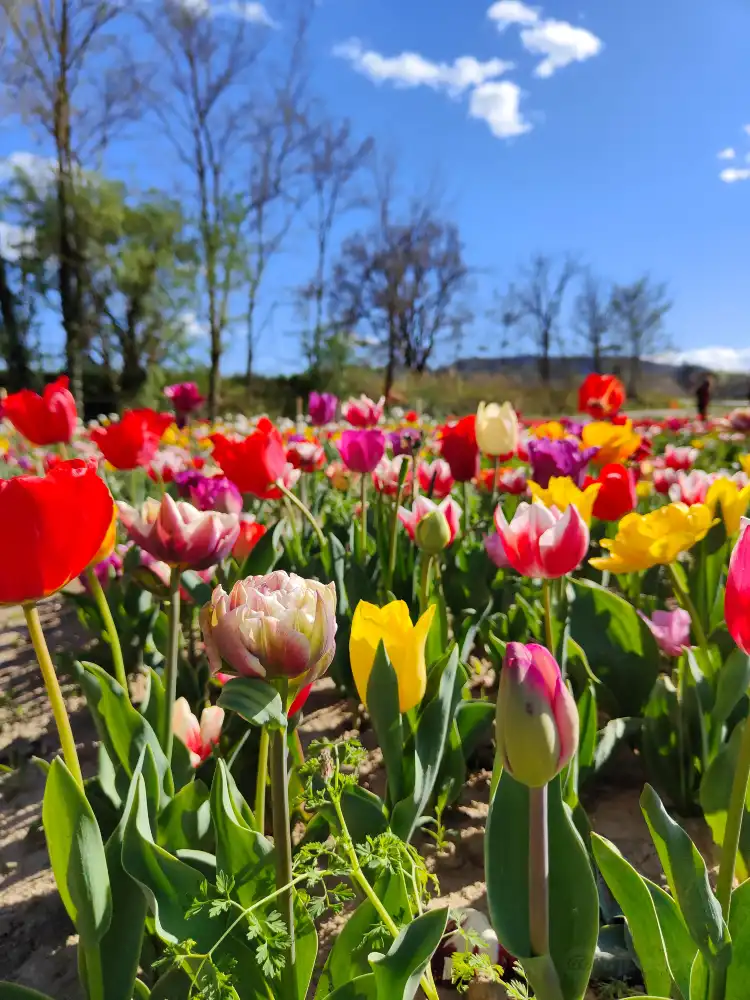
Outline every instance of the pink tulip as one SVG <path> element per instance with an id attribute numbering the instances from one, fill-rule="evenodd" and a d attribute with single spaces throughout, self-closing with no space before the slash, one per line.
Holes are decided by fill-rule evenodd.
<path id="1" fill-rule="evenodd" d="M 671 611 L 657 610 L 653 612 L 651 619 L 639 612 L 644 621 L 649 628 L 661 650 L 668 656 L 676 657 L 681 655 L 682 651 L 690 645 L 690 638 L 691 620 L 690 615 L 686 610 L 679 608 Z"/>
<path id="2" fill-rule="evenodd" d="M 662 494 L 668 494 L 672 485 L 676 483 L 678 474 L 673 468 L 665 468 L 663 469 L 654 469 L 653 476 L 653 484 L 656 492 Z"/>
<path id="3" fill-rule="evenodd" d="M 412 478 L 411 460 L 404 455 L 400 455 L 393 458 L 383 457 L 373 471 L 373 484 L 378 492 L 394 497 L 398 493 L 402 464 L 407 463 L 406 471 L 403 484 L 405 489 L 411 488 Z"/>
<path id="4" fill-rule="evenodd" d="M 398 511 L 398 516 L 411 538 L 420 548 L 432 553 L 438 552 L 452 544 L 458 534 L 462 510 L 459 504 L 448 496 L 438 504 L 426 497 L 420 495 L 414 501 L 411 511 L 401 505 Z"/>
<path id="5" fill-rule="evenodd" d="M 421 460 L 418 466 L 418 480 L 421 490 L 435 499 L 440 500 L 450 495 L 455 482 L 448 463 L 443 458 L 437 458 L 431 464 Z"/>
<path id="6" fill-rule="evenodd" d="M 338 449 L 345 464 L 352 471 L 364 474 L 371 473 L 383 457 L 386 443 L 384 435 L 380 430 L 350 430 L 344 431 L 338 444 Z"/>
<path id="7" fill-rule="evenodd" d="M 172 720 L 173 731 L 175 735 L 188 749 L 192 766 L 196 768 L 210 756 L 219 741 L 224 717 L 224 710 L 216 705 L 204 708 L 201 715 L 200 723 L 195 715 L 191 712 L 189 704 L 183 696 L 175 701 Z"/>
<path id="8" fill-rule="evenodd" d="M 506 569 L 510 567 L 510 563 L 506 554 L 503 542 L 501 537 L 497 532 L 493 532 L 484 537 L 484 543 L 485 549 L 489 557 L 498 569 Z"/>
<path id="9" fill-rule="evenodd" d="M 189 414 L 196 409 L 201 406 L 205 398 L 200 392 L 196 383 L 192 382 L 184 382 L 165 387 L 164 392 L 165 397 L 171 401 L 177 413 L 183 415 Z"/>
<path id="10" fill-rule="evenodd" d="M 385 398 L 383 397 L 376 403 L 363 393 L 359 399 L 350 399 L 342 406 L 342 415 L 345 420 L 354 427 L 362 429 L 376 426 L 380 421 L 383 415 Z"/>
<path id="11" fill-rule="evenodd" d="M 671 445 L 667 445 L 665 449 L 664 456 L 665 463 L 668 468 L 675 470 L 687 471 L 694 463 L 700 454 L 698 450 L 689 446 L 685 446 L 675 447 Z"/>
<path id="12" fill-rule="evenodd" d="M 575 506 L 571 504 L 563 514 L 534 500 L 533 504 L 521 501 L 510 524 L 506 520 L 501 505 L 496 508 L 494 519 L 497 532 L 501 538 L 505 553 L 511 566 L 522 575 L 533 578 L 557 578 L 565 575 L 579 566 L 588 551 L 589 541 L 588 527 Z"/>
<path id="13" fill-rule="evenodd" d="M 694 470 L 688 473 L 681 471 L 677 472 L 676 480 L 669 488 L 668 495 L 673 502 L 681 502 L 688 505 L 704 504 L 710 485 L 716 479 L 714 475 L 702 470 Z"/>
<path id="14" fill-rule="evenodd" d="M 740 537 L 731 554 L 725 596 L 725 622 L 734 642 L 750 657 L 750 532 L 746 531 L 750 521 L 743 517 Z"/>
<path id="15" fill-rule="evenodd" d="M 157 560 L 184 569 L 203 570 L 220 562 L 230 553 L 239 533 L 239 515 L 198 510 L 189 503 L 182 501 L 175 502 L 169 494 L 165 494 L 160 502 L 150 498 L 138 510 L 123 502 L 118 503 L 120 518 L 131 540 Z"/>

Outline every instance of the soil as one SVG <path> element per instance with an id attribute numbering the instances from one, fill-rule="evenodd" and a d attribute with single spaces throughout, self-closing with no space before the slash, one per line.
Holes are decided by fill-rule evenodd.
<path id="1" fill-rule="evenodd" d="M 13 770 L 0 778 L 0 978 L 35 988 L 59 1000 L 80 1000 L 76 973 L 76 937 L 56 891 L 41 827 L 42 770 L 32 758 L 51 759 L 57 751 L 58 741 L 40 675 L 19 608 L 0 610 L 0 763 Z M 418 845 L 440 883 L 440 895 L 434 905 L 469 906 L 486 911 L 483 856 L 491 761 L 480 759 L 457 803 L 443 819 L 449 832 L 449 846 L 439 851 L 428 837 Z M 619 772 L 598 788 L 586 804 L 593 828 L 616 844 L 624 855 L 649 878 L 663 882 L 660 866 L 637 803 L 643 776 L 630 759 Z M 319 681 L 300 729 L 303 746 L 320 737 L 336 738 L 355 731 L 357 706 L 339 698 L 330 679 Z M 41 606 L 44 629 L 50 649 L 79 649 L 85 639 L 73 611 L 57 598 Z M 83 700 L 72 685 L 62 683 L 84 774 L 94 773 L 96 765 L 96 737 Z M 383 769 L 371 730 L 358 734 L 370 753 L 361 775 L 362 782 L 377 792 L 382 791 Z M 708 857 L 714 855 L 710 835 L 702 820 L 688 820 L 687 829 Z M 321 954 L 326 954 L 345 916 L 321 927 Z M 471 990 L 470 1000 L 494 1000 L 504 993 L 477 988 Z M 448 987 L 440 995 L 455 1000 L 457 994 Z"/>

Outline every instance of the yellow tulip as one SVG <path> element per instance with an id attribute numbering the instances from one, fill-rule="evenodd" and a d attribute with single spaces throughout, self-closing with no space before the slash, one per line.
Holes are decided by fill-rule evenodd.
<path id="1" fill-rule="evenodd" d="M 739 456 L 739 460 L 742 470 L 748 475 L 750 475 L 750 454 L 744 454 Z"/>
<path id="2" fill-rule="evenodd" d="M 615 539 L 602 539 L 601 546 L 609 551 L 609 556 L 591 559 L 590 564 L 595 568 L 616 573 L 622 573 L 645 570 L 659 564 L 666 565 L 676 560 L 680 553 L 688 550 L 706 535 L 714 522 L 711 511 L 706 505 L 698 504 L 690 506 L 680 503 L 672 503 L 647 514 L 630 513 L 621 519 Z"/>
<path id="3" fill-rule="evenodd" d="M 483 454 L 493 457 L 513 454 L 517 448 L 518 440 L 518 419 L 512 404 L 506 401 L 501 405 L 494 403 L 487 404 L 482 401 L 479 405 L 476 417 L 475 430 L 478 447 Z"/>
<path id="4" fill-rule="evenodd" d="M 580 490 L 571 477 L 551 477 L 547 489 L 532 481 L 528 483 L 533 498 L 538 500 L 548 507 L 556 507 L 560 512 L 564 512 L 571 504 L 575 505 L 586 524 L 590 525 L 592 517 L 594 504 L 601 487 L 600 483 L 591 484 L 584 490 Z"/>
<path id="5" fill-rule="evenodd" d="M 712 483 L 708 490 L 705 503 L 714 518 L 718 512 L 716 507 L 720 505 L 720 512 L 725 524 L 727 535 L 731 537 L 739 531 L 742 518 L 746 513 L 750 499 L 750 485 L 740 488 L 734 480 L 723 476 Z"/>
<path id="6" fill-rule="evenodd" d="M 553 440 L 560 440 L 566 437 L 568 433 L 563 425 L 556 421 L 551 421 L 538 425 L 530 430 L 530 434 L 538 438 L 547 438 Z"/>
<path id="7" fill-rule="evenodd" d="M 595 464 L 600 465 L 623 462 L 637 450 L 641 442 L 641 437 L 633 431 L 632 422 L 628 419 L 625 424 L 618 425 L 603 421 L 596 421 L 585 424 L 582 431 L 582 440 L 584 447 L 596 447 L 600 449 L 592 460 Z"/>
<path id="8" fill-rule="evenodd" d="M 411 621 L 407 605 L 402 601 L 393 601 L 382 608 L 361 600 L 355 610 L 352 622 L 349 647 L 352 672 L 361 701 L 366 705 L 367 687 L 381 639 L 397 677 L 400 711 L 404 713 L 419 704 L 424 696 L 426 687 L 425 645 L 435 611 L 435 605 L 430 606 L 414 625 Z"/>
<path id="9" fill-rule="evenodd" d="M 652 483 L 647 480 L 639 480 L 636 484 L 636 494 L 639 499 L 647 498 L 651 495 L 653 490 Z"/>

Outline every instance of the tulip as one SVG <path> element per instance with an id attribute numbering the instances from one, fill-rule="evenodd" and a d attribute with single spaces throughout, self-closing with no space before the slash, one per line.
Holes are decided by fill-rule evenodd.
<path id="1" fill-rule="evenodd" d="M 342 406 L 342 417 L 355 428 L 364 429 L 375 427 L 381 420 L 384 412 L 385 396 L 376 403 L 363 393 L 359 399 L 350 399 Z"/>
<path id="2" fill-rule="evenodd" d="M 352 621 L 349 646 L 351 667 L 360 700 L 367 706 L 367 691 L 379 644 L 382 641 L 397 678 L 400 712 L 404 713 L 417 706 L 424 696 L 427 682 L 425 648 L 436 606 L 431 605 L 414 625 L 411 620 L 406 602 L 393 601 L 381 608 L 361 600 L 355 610 Z"/>
<path id="3" fill-rule="evenodd" d="M 338 399 L 334 394 L 328 393 L 319 393 L 315 391 L 311 391 L 309 395 L 308 404 L 308 411 L 312 425 L 323 426 L 331 423 L 335 420 L 338 403 Z"/>
<path id="4" fill-rule="evenodd" d="M 211 478 L 203 477 L 189 488 L 189 498 L 192 504 L 200 511 L 213 511 L 221 513 L 238 515 L 242 512 L 243 504 L 243 498 L 237 486 L 227 477 L 217 476 Z"/>
<path id="5" fill-rule="evenodd" d="M 280 431 L 266 418 L 262 418 L 258 423 L 255 431 L 241 441 L 232 441 L 220 434 L 212 434 L 213 457 L 227 477 L 233 481 L 242 494 L 248 493 L 261 499 L 277 499 L 282 495 L 275 483 L 284 475 L 287 464 L 286 453 Z"/>
<path id="6" fill-rule="evenodd" d="M 535 501 L 531 504 L 524 502 L 520 503 L 509 525 L 500 506 L 496 508 L 494 519 L 496 531 L 501 538 L 508 561 L 515 570 L 525 576 L 533 578 L 552 579 L 566 575 L 579 566 L 586 554 L 589 543 L 589 529 L 575 505 L 571 504 L 563 514 L 555 508 L 546 508 L 541 502 Z"/>
<path id="7" fill-rule="evenodd" d="M 691 618 L 689 612 L 681 608 L 669 611 L 659 610 L 654 611 L 650 619 L 640 612 L 639 614 L 654 636 L 659 647 L 667 656 L 676 657 L 681 655 L 682 651 L 690 645 Z"/>
<path id="8" fill-rule="evenodd" d="M 183 450 L 174 448 L 162 449 L 160 448 L 153 457 L 148 467 L 147 472 L 152 481 L 166 484 L 174 481 L 175 477 L 183 473 L 190 460 L 190 456 Z"/>
<path id="9" fill-rule="evenodd" d="M 179 495 L 184 498 L 189 499 L 191 495 L 191 491 L 193 487 L 197 487 L 207 477 L 203 472 L 196 468 L 189 468 L 176 473 L 173 478 L 173 482 L 177 488 Z"/>
<path id="10" fill-rule="evenodd" d="M 553 507 L 562 512 L 573 504 L 587 525 L 590 525 L 594 506 L 602 485 L 598 483 L 589 484 L 584 490 L 579 489 L 570 477 L 551 477 L 546 490 L 531 480 L 528 484 L 533 498 L 549 508 Z"/>
<path id="11" fill-rule="evenodd" d="M 384 456 L 373 471 L 373 484 L 378 492 L 390 496 L 396 496 L 399 490 L 399 484 L 403 466 L 406 465 L 403 483 L 404 488 L 409 489 L 412 483 L 413 477 L 410 460 L 404 455 L 400 455 L 391 459 Z"/>
<path id="12" fill-rule="evenodd" d="M 552 476 L 569 476 L 579 488 L 582 485 L 588 463 L 596 454 L 596 448 L 581 449 L 577 441 L 572 439 L 558 440 L 539 439 L 529 441 L 528 448 L 532 472 L 531 478 L 543 488 L 547 487 Z"/>
<path id="13" fill-rule="evenodd" d="M 705 502 L 713 516 L 717 515 L 718 506 L 725 525 L 727 535 L 733 537 L 740 529 L 741 521 L 747 510 L 750 499 L 750 485 L 741 486 L 735 481 L 727 477 L 721 477 L 713 482 L 708 490 Z"/>
<path id="14" fill-rule="evenodd" d="M 539 439 L 558 440 L 568 439 L 569 435 L 568 429 L 561 421 L 549 421 L 536 424 L 532 428 L 530 433 L 534 437 Z"/>
<path id="15" fill-rule="evenodd" d="M 475 478 L 479 469 L 479 453 L 476 435 L 476 418 L 473 414 L 463 418 L 454 424 L 443 427 L 441 433 L 441 456 L 447 461 L 453 478 L 458 482 L 468 482 Z"/>
<path id="16" fill-rule="evenodd" d="M 77 414 L 75 400 L 68 388 L 69 380 L 66 376 L 61 376 L 45 387 L 41 396 L 29 389 L 25 389 L 7 396 L 2 403 L 2 416 L 8 419 L 20 434 L 33 444 L 39 446 L 70 442 L 77 423 Z"/>
<path id="17" fill-rule="evenodd" d="M 670 485 L 668 495 L 673 502 L 680 502 L 689 505 L 706 503 L 709 488 L 715 476 L 702 470 L 694 470 L 687 474 L 681 471 L 677 473 L 675 482 Z"/>
<path id="18" fill-rule="evenodd" d="M 225 712 L 220 706 L 210 706 L 203 709 L 200 722 L 190 709 L 189 702 L 183 697 L 179 697 L 174 704 L 172 723 L 174 735 L 186 746 L 189 752 L 191 765 L 196 768 L 212 754 L 214 747 L 219 743 Z"/>
<path id="19" fill-rule="evenodd" d="M 263 678 L 285 678 L 293 682 L 296 688 L 309 684 L 327 670 L 335 651 L 336 615 L 336 592 L 334 583 L 326 585 L 281 571 L 276 571 L 264 576 L 251 576 L 236 583 L 229 595 L 220 587 L 216 587 L 211 599 L 201 611 L 200 620 L 209 661 L 213 672 L 220 672 L 223 661 L 238 674 Z"/>
<path id="20" fill-rule="evenodd" d="M 669 493 L 670 487 L 677 482 L 677 477 L 678 473 L 672 468 L 654 469 L 653 474 L 653 481 L 654 489 L 657 493 L 665 495 Z"/>
<path id="21" fill-rule="evenodd" d="M 404 507 L 399 507 L 398 513 L 399 519 L 406 529 L 410 537 L 420 549 L 430 554 L 435 554 L 452 545 L 458 533 L 462 511 L 460 505 L 450 497 L 446 498 L 438 504 L 426 497 L 418 496 L 414 501 L 411 511 Z"/>
<path id="22" fill-rule="evenodd" d="M 592 460 L 598 465 L 604 465 L 623 461 L 635 453 L 641 444 L 641 437 L 633 431 L 632 421 L 626 420 L 624 424 L 615 424 L 607 422 L 592 422 L 584 425 L 582 433 L 582 443 L 587 448 L 597 448 Z"/>
<path id="23" fill-rule="evenodd" d="M 685 471 L 689 470 L 699 456 L 699 452 L 697 448 L 686 446 L 676 447 L 671 445 L 667 445 L 664 454 L 664 458 L 667 468 L 679 471 Z"/>
<path id="24" fill-rule="evenodd" d="M 590 559 L 590 565 L 600 570 L 621 573 L 644 570 L 656 565 L 667 565 L 675 561 L 682 552 L 686 551 L 706 536 L 713 522 L 710 510 L 704 505 L 698 504 L 690 506 L 680 503 L 672 503 L 644 515 L 633 512 L 621 519 L 615 539 L 602 539 L 601 546 L 609 551 L 609 556 Z"/>
<path id="25" fill-rule="evenodd" d="M 288 461 L 294 468 L 307 473 L 318 471 L 324 467 L 326 460 L 325 452 L 318 440 L 291 440 L 288 445 L 286 455 Z"/>
<path id="26" fill-rule="evenodd" d="M 363 474 L 371 473 L 382 459 L 385 451 L 385 438 L 382 431 L 371 429 L 369 430 L 350 430 L 344 431 L 338 444 L 338 449 L 345 464 L 352 471 Z"/>
<path id="27" fill-rule="evenodd" d="M 515 780 L 532 788 L 540 788 L 549 783 L 572 759 L 578 744 L 579 722 L 576 704 L 562 677 L 559 666 L 550 652 L 541 645 L 510 642 L 507 646 L 500 678 L 496 717 L 496 739 L 497 751 L 503 766 Z"/>
<path id="28" fill-rule="evenodd" d="M 596 419 L 612 417 L 620 410 L 625 401 L 625 389 L 621 381 L 613 375 L 590 373 L 586 378 L 579 389 L 578 406 L 579 411 L 587 413 Z"/>
<path id="29" fill-rule="evenodd" d="M 599 491 L 595 498 L 593 508 L 593 515 L 602 521 L 618 521 L 624 516 L 634 510 L 637 504 L 636 485 L 633 473 L 620 464 L 613 463 L 603 467 L 598 477 L 594 480 L 587 478 L 584 485 L 586 490 L 595 485 L 599 485 Z"/>
<path id="30" fill-rule="evenodd" d="M 750 657 L 750 532 L 747 531 L 748 519 L 742 518 L 740 537 L 731 554 L 725 594 L 725 622 L 734 642 Z"/>
<path id="31" fill-rule="evenodd" d="M 435 459 L 431 464 L 424 461 L 419 461 L 417 472 L 419 485 L 424 493 L 438 500 L 450 495 L 455 482 L 448 464 L 444 459 Z"/>
<path id="32" fill-rule="evenodd" d="M 206 399 L 200 392 L 195 382 L 184 382 L 171 385 L 164 388 L 164 395 L 173 405 L 178 418 L 178 426 L 183 427 L 187 417 L 201 406 Z"/>
<path id="33" fill-rule="evenodd" d="M 392 452 L 395 458 L 403 455 L 412 456 L 418 450 L 421 444 L 422 438 L 421 432 L 416 428 L 411 427 L 389 433 L 388 437 Z"/>
<path id="34" fill-rule="evenodd" d="M 510 565 L 501 536 L 494 531 L 484 537 L 484 547 L 489 557 L 498 569 L 508 569 Z"/>
<path id="35" fill-rule="evenodd" d="M 203 570 L 220 562 L 230 553 L 239 533 L 239 515 L 198 510 L 189 503 L 182 501 L 175 502 L 169 494 L 165 494 L 160 502 L 148 497 L 139 511 L 123 501 L 118 503 L 120 518 L 130 537 L 137 545 L 157 560 L 182 569 Z"/>
<path id="36" fill-rule="evenodd" d="M 118 422 L 111 423 L 106 427 L 95 428 L 91 433 L 91 440 L 95 443 L 111 466 L 119 470 L 128 470 L 148 466 L 156 453 L 162 436 L 173 419 L 170 415 L 156 413 L 153 409 L 127 410 Z"/>
<path id="37" fill-rule="evenodd" d="M 246 560 L 257 544 L 260 539 L 266 534 L 267 529 L 264 525 L 257 522 L 249 515 L 240 519 L 238 536 L 232 548 L 232 555 L 241 565 Z"/>
<path id="38" fill-rule="evenodd" d="M 0 605 L 26 604 L 40 600 L 60 590 L 90 566 L 110 540 L 114 506 L 110 491 L 97 473 L 80 460 L 61 462 L 44 477 L 22 476 L 0 480 L 0 549 L 3 555 L 0 577 Z"/>
<path id="39" fill-rule="evenodd" d="M 518 418 L 512 405 L 506 401 L 501 405 L 494 403 L 487 404 L 480 402 L 476 417 L 476 437 L 478 446 L 481 452 L 490 457 L 497 458 L 502 456 L 510 457 L 515 453 L 518 443 Z"/>
<path id="40" fill-rule="evenodd" d="M 332 461 L 326 469 L 326 476 L 334 489 L 344 492 L 348 490 L 354 478 L 354 476 L 341 461 Z"/>

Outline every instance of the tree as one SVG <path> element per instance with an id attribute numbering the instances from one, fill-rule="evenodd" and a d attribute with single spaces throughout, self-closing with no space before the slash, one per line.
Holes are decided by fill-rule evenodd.
<path id="1" fill-rule="evenodd" d="M 583 287 L 576 298 L 574 306 L 574 324 L 576 331 L 590 353 L 594 373 L 602 373 L 602 355 L 607 346 L 606 339 L 612 325 L 612 317 L 611 298 L 604 290 L 601 283 L 589 270 L 585 276 Z"/>
<path id="2" fill-rule="evenodd" d="M 0 223 L 0 350 L 5 361 L 7 373 L 6 387 L 12 393 L 32 385 L 31 353 L 29 341 L 37 301 L 25 256 L 29 233 L 3 219 Z"/>
<path id="3" fill-rule="evenodd" d="M 566 294 L 571 282 L 578 273 L 579 265 L 572 257 L 567 256 L 558 261 L 550 256 L 540 253 L 533 257 L 530 263 L 523 271 L 515 292 L 516 314 L 525 331 L 534 344 L 538 355 L 538 367 L 541 380 L 547 386 L 550 381 L 550 357 L 551 351 L 560 334 L 559 324 Z"/>
<path id="4" fill-rule="evenodd" d="M 612 292 L 611 307 L 614 325 L 630 358 L 630 370 L 628 390 L 630 395 L 637 397 L 641 370 L 641 362 L 644 357 L 667 347 L 667 341 L 664 328 L 664 318 L 673 305 L 667 296 L 667 284 L 653 282 L 649 275 L 645 275 L 629 285 L 616 285 Z"/>

